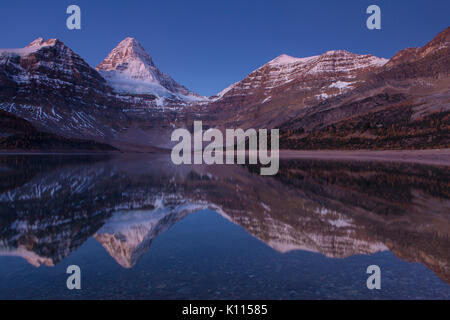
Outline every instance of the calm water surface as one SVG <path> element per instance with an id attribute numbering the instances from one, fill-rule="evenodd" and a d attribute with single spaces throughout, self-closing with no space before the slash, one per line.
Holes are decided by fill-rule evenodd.
<path id="1" fill-rule="evenodd" d="M 85 156 L 0 156 L 0 299 L 13 299 L 258 299 L 450 299 L 450 173 L 448 168 L 400 163 L 384 163 L 293 160 L 282 162 L 277 177 L 261 177 L 258 168 L 241 166 L 173 166 L 167 156 L 125 157 Z M 83 289 L 71 291 L 66 288 L 66 267 L 74 264 L 81 267 Z M 366 288 L 367 267 L 375 264 L 381 267 L 382 290 L 371 291 Z"/>

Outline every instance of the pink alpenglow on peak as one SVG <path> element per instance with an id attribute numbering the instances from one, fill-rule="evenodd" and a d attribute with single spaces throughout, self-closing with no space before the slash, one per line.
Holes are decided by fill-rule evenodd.
<path id="1" fill-rule="evenodd" d="M 100 73 L 116 91 L 124 93 L 141 94 L 154 94 L 163 104 L 166 99 L 179 100 L 187 103 L 205 100 L 208 99 L 191 91 L 179 84 L 168 75 L 160 71 L 155 65 L 151 57 L 137 40 L 131 37 L 127 37 L 117 45 L 104 60 L 96 68 Z"/>
<path id="2" fill-rule="evenodd" d="M 44 47 L 48 47 L 53 46 L 57 43 L 58 40 L 54 38 L 53 39 L 45 40 L 41 37 L 39 37 L 30 43 L 30 44 L 23 48 L 1 49 L 0 50 L 0 55 L 9 54 L 14 55 L 25 56 L 35 52 L 39 50 Z"/>
<path id="3" fill-rule="evenodd" d="M 352 82 L 353 86 L 346 86 L 350 88 L 354 87 L 358 81 L 358 75 L 371 70 L 381 67 L 387 63 L 387 59 L 377 57 L 369 54 L 365 55 L 357 54 L 344 50 L 335 50 L 326 52 L 321 55 L 299 58 L 283 54 L 270 61 L 252 72 L 244 79 L 231 85 L 212 98 L 213 101 L 218 101 L 222 99 L 229 99 L 235 97 L 245 97 L 258 95 L 260 92 L 259 88 L 264 88 L 264 94 L 259 101 L 261 103 L 269 102 L 272 95 L 272 90 L 291 84 L 295 84 L 296 88 L 301 90 L 312 91 L 316 88 L 323 86 L 323 83 L 314 83 L 314 81 L 320 81 L 324 79 L 330 83 L 329 86 L 338 81 Z M 323 97 L 322 93 L 316 93 L 314 94 Z M 335 87 L 340 85 L 338 82 Z"/>

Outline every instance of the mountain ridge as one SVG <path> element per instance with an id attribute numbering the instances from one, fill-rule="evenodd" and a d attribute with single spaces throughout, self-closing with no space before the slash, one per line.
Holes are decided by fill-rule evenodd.
<path id="1" fill-rule="evenodd" d="M 360 55 L 343 50 L 332 50 L 317 56 L 298 58 L 281 55 L 252 72 L 247 77 L 223 90 L 217 95 L 207 99 L 195 95 L 156 68 L 151 57 L 134 38 L 125 38 L 95 70 L 79 56 L 57 39 L 44 40 L 40 37 L 22 49 L 0 49 L 0 109 L 14 114 L 30 122 L 40 130 L 70 138 L 87 139 L 109 144 L 124 151 L 150 147 L 169 149 L 172 144 L 169 138 L 174 127 L 192 128 L 193 120 L 203 120 L 205 127 L 226 128 L 280 128 L 282 132 L 282 147 L 287 148 L 345 148 L 404 148 L 450 147 L 448 113 L 450 109 L 449 92 L 450 49 L 448 45 L 450 28 L 446 28 L 422 48 L 402 50 L 389 60 L 368 54 Z M 159 88 L 165 92 L 126 90 L 117 90 L 117 80 L 131 81 L 131 86 L 138 88 L 138 83 L 148 85 L 147 89 Z M 396 139 L 388 126 L 397 123 L 402 125 L 396 131 L 408 132 L 403 140 Z M 425 127 L 419 138 L 412 132 L 415 126 Z M 433 131 L 434 121 L 439 121 L 439 131 Z M 190 95 L 195 98 L 185 100 Z"/>

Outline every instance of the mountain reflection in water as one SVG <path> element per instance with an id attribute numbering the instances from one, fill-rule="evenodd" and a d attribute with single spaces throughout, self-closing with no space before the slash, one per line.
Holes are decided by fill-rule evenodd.
<path id="1" fill-rule="evenodd" d="M 402 163 L 344 162 L 320 160 L 291 160 L 281 162 L 279 174 L 274 177 L 261 177 L 258 168 L 242 166 L 173 166 L 166 155 L 140 157 L 74 156 L 0 156 L 0 256 L 21 256 L 34 266 L 55 266 L 81 247 L 92 236 L 123 268 L 133 268 L 150 248 L 152 241 L 188 215 L 206 209 L 216 212 L 278 252 L 285 253 L 299 250 L 318 253 L 330 258 L 343 258 L 389 251 L 403 261 L 423 264 L 450 285 L 450 172 L 447 167 L 440 167 Z"/>

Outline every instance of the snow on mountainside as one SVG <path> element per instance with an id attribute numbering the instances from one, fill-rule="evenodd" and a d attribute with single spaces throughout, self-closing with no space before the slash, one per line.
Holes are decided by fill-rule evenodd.
<path id="1" fill-rule="evenodd" d="M 45 47 L 55 46 L 57 40 L 55 39 L 50 39 L 46 41 L 42 38 L 41 37 L 36 39 L 27 46 L 25 48 L 7 49 L 0 49 L 0 55 L 14 55 L 25 56 L 32 53 L 37 51 L 42 48 Z"/>
<path id="2" fill-rule="evenodd" d="M 370 55 L 360 55 L 343 50 L 327 51 L 321 55 L 302 58 L 296 58 L 284 54 L 272 60 L 252 72 L 242 80 L 233 84 L 215 96 L 211 98 L 211 102 L 204 109 L 215 117 L 211 125 L 216 127 L 237 126 L 245 128 L 258 128 L 265 127 L 274 128 L 287 121 L 300 111 L 305 110 L 329 100 L 338 98 L 355 91 L 365 83 L 368 75 L 382 69 L 388 60 Z"/>
<path id="3" fill-rule="evenodd" d="M 68 138 L 77 138 L 95 140 L 104 140 L 108 137 L 113 137 L 119 126 L 114 127 L 113 122 L 121 118 L 120 109 L 127 106 L 123 100 L 114 93 L 112 88 L 108 86 L 105 79 L 76 53 L 58 39 L 45 40 L 38 38 L 22 49 L 1 49 L 0 54 L 0 109 L 13 114 L 30 122 L 38 130 L 55 134 Z"/>
<path id="4" fill-rule="evenodd" d="M 69 138 L 92 140 L 111 145 L 124 151 L 141 151 L 143 147 L 171 148 L 170 135 L 174 127 L 190 127 L 193 119 L 202 120 L 210 127 L 225 128 L 277 128 L 298 136 L 290 138 L 285 148 L 304 148 L 303 143 L 290 143 L 296 139 L 311 140 L 304 136 L 315 130 L 323 130 L 324 139 L 330 138 L 326 134 L 335 132 L 334 126 L 340 121 L 354 119 L 357 123 L 345 123 L 350 138 L 374 126 L 373 136 L 385 135 L 393 123 L 409 123 L 408 132 L 414 132 L 412 122 L 439 111 L 440 115 L 432 115 L 441 118 L 444 128 L 447 122 L 450 64 L 450 28 L 448 28 L 423 47 L 402 50 L 389 61 L 370 55 L 355 54 L 344 50 L 329 51 L 321 55 L 303 58 L 281 55 L 252 72 L 242 80 L 230 86 L 214 97 L 206 98 L 193 93 L 159 70 L 150 56 L 134 38 L 125 38 L 95 70 L 87 62 L 58 39 L 37 39 L 23 49 L 0 49 L 0 109 L 30 122 L 37 130 Z M 434 146 L 447 147 L 447 133 L 433 134 L 434 120 L 427 118 L 427 133 L 421 133 L 421 148 L 429 147 L 428 139 L 436 139 Z M 401 114 L 396 113 L 398 102 L 403 106 L 404 101 L 410 110 Z M 368 147 L 368 134 L 360 137 L 364 147 Z M 378 112 L 381 106 L 385 106 L 390 118 Z M 417 133 L 408 144 L 418 146 Z M 320 148 L 331 147 L 328 143 L 322 142 Z M 318 148 L 316 142 L 308 148 Z M 342 144 L 332 144 L 333 148 Z"/>
<path id="5" fill-rule="evenodd" d="M 61 41 L 57 39 L 45 40 L 38 38 L 23 49 L 0 49 L 0 109 L 30 122 L 37 130 L 58 135 L 67 138 L 90 140 L 110 144 L 121 143 L 121 149 L 133 145 L 137 141 L 147 146 L 157 144 L 152 141 L 161 141 L 157 133 L 145 134 L 131 135 L 150 122 L 156 122 L 168 128 L 168 119 L 178 110 L 187 106 L 186 102 L 178 99 L 169 99 L 165 101 L 153 95 L 138 95 L 117 93 L 97 71 Z"/>
<path id="6" fill-rule="evenodd" d="M 289 56 L 285 54 L 281 55 L 262 66 L 251 73 L 243 80 L 233 84 L 216 95 L 213 99 L 216 101 L 224 97 L 243 96 L 243 95 L 252 94 L 257 90 L 263 88 L 265 92 L 265 96 L 269 96 L 268 92 L 275 88 L 285 85 L 297 80 L 301 79 L 303 83 L 303 89 L 314 89 L 319 86 L 311 86 L 311 80 L 317 80 L 318 76 L 326 76 L 330 86 L 320 88 L 325 92 L 316 93 L 317 99 L 327 98 L 331 96 L 324 91 L 330 88 L 338 88 L 333 95 L 337 94 L 350 89 L 355 86 L 358 80 L 351 80 L 356 78 L 360 73 L 380 67 L 386 64 L 388 60 L 383 58 L 379 58 L 372 55 L 359 55 L 343 50 L 337 50 L 333 51 L 329 51 L 321 55 L 302 58 L 297 58 Z M 338 81 L 344 77 L 348 78 L 346 82 Z M 261 100 L 265 102 L 270 101 L 270 97 Z"/>
<path id="7" fill-rule="evenodd" d="M 136 39 L 128 37 L 121 42 L 117 47 L 113 49 L 103 62 L 99 64 L 96 68 L 109 83 L 113 88 L 120 92 L 138 94 L 153 94 L 159 97 L 159 101 L 163 102 L 166 98 L 177 99 L 187 102 L 201 101 L 207 99 L 190 91 L 186 88 L 178 83 L 169 76 L 161 72 L 155 65 L 151 57 L 140 44 Z"/>
<path id="8" fill-rule="evenodd" d="M 107 91 L 105 80 L 78 55 L 58 39 L 52 39 L 46 40 L 38 38 L 25 47 L 17 49 L 0 49 L 0 66 L 2 81 L 3 90 L 17 87 L 17 85 L 50 86 L 54 89 L 63 89 L 70 86 L 80 91 L 79 87 L 85 85 L 103 94 Z M 16 85 L 12 85 L 11 81 L 14 81 Z M 19 91 L 26 91 L 29 87 Z"/>

